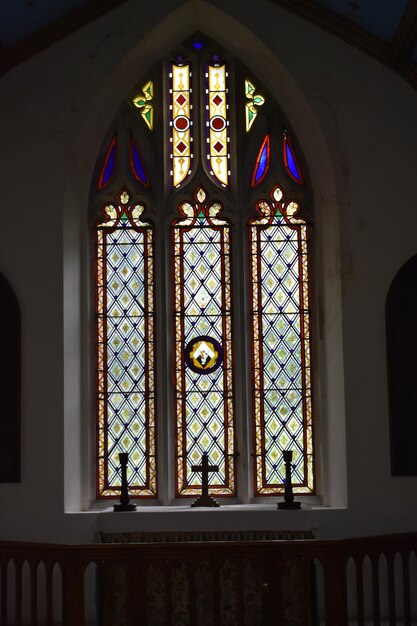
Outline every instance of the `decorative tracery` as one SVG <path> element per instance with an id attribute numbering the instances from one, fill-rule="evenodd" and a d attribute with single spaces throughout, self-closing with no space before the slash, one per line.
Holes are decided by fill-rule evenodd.
<path id="1" fill-rule="evenodd" d="M 114 130 L 98 164 L 94 192 L 106 196 L 126 183 L 124 175 L 152 208 L 152 225 L 142 218 L 144 202 L 132 202 L 132 194 L 123 186 L 114 204 L 106 204 L 99 219 L 95 218 L 97 429 L 97 492 L 99 497 L 117 497 L 120 484 L 119 452 L 129 452 L 128 478 L 132 497 L 157 497 L 156 421 L 170 433 L 173 418 L 174 429 L 169 456 L 175 464 L 175 496 L 193 496 L 199 493 L 202 477 L 192 469 L 204 459 L 219 470 L 210 475 L 210 492 L 217 496 L 237 496 L 237 469 L 235 393 L 240 394 L 239 405 L 245 409 L 239 421 L 254 433 L 253 444 L 240 433 L 240 440 L 254 459 L 254 496 L 275 495 L 283 492 L 285 474 L 283 451 L 292 450 L 294 492 L 306 494 L 314 493 L 314 484 L 309 285 L 309 225 L 298 204 L 308 198 L 307 178 L 303 178 L 295 149 L 280 113 L 269 95 L 244 73 L 236 60 L 230 62 L 207 44 L 175 55 L 175 63 L 159 64 L 128 98 L 129 125 Z M 234 288 L 238 320 L 236 340 L 243 346 L 250 346 L 245 334 L 252 334 L 251 351 L 246 362 L 240 363 L 236 381 L 233 371 L 232 284 L 249 285 L 249 290 Z M 244 231 L 248 210 L 269 191 L 271 179 L 280 181 L 268 201 L 258 201 L 256 218 L 249 220 L 249 264 Z M 170 351 L 161 343 L 156 364 L 155 325 L 163 330 L 159 342 L 174 342 L 173 371 L 169 376 Z M 165 296 L 173 288 L 173 324 L 162 328 L 171 308 L 163 311 Z M 164 399 L 174 397 L 173 405 L 167 404 L 167 414 L 156 416 L 156 393 Z M 297 189 L 298 202 L 285 202 L 284 185 L 289 193 Z M 210 201 L 203 185 L 217 191 L 219 200 Z M 162 262 L 154 272 L 154 240 Z M 156 385 L 156 367 L 169 374 Z M 171 222 L 169 238 L 166 229 L 168 213 L 180 216 Z M 231 268 L 231 241 L 233 232 L 235 267 Z M 159 292 L 161 305 L 155 312 L 154 291 Z M 220 217 L 224 205 L 231 220 Z M 250 321 L 244 318 L 250 306 Z M 251 375 L 252 387 L 246 389 Z"/>

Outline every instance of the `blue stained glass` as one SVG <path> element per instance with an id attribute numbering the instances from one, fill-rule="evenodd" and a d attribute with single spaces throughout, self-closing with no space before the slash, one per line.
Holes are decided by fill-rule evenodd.
<path id="1" fill-rule="evenodd" d="M 285 132 L 283 137 L 284 147 L 284 159 L 285 165 L 290 176 L 297 182 L 301 185 L 303 185 L 303 181 L 299 166 L 291 143 Z"/>
<path id="2" fill-rule="evenodd" d="M 298 169 L 291 150 L 287 142 L 286 146 L 287 160 L 288 166 L 293 176 L 298 180 L 299 180 L 299 174 Z"/>
<path id="3" fill-rule="evenodd" d="M 139 151 L 137 146 L 135 142 L 132 137 L 131 144 L 131 167 L 134 175 L 136 179 L 140 181 L 145 187 L 149 187 L 149 182 L 142 159 Z"/>
<path id="4" fill-rule="evenodd" d="M 268 147 L 266 143 L 265 144 L 262 151 L 262 152 L 258 165 L 256 173 L 255 182 L 257 183 L 263 176 L 265 172 L 267 166 L 268 156 Z"/>
<path id="5" fill-rule="evenodd" d="M 98 189 L 104 188 L 108 183 L 112 177 L 114 173 L 116 160 L 116 138 L 114 137 L 106 155 L 103 167 L 101 173 L 98 185 Z"/>
<path id="6" fill-rule="evenodd" d="M 251 186 L 254 187 L 263 180 L 267 173 L 269 169 L 270 161 L 270 138 L 268 133 L 264 139 L 259 151 L 258 156 L 256 161 L 252 178 Z"/>

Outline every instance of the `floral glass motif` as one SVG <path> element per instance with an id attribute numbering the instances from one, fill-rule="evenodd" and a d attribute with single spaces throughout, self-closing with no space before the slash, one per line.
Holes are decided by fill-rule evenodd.
<path id="1" fill-rule="evenodd" d="M 262 95 L 255 93 L 256 89 L 252 82 L 246 79 L 245 84 L 245 89 L 246 103 L 245 107 L 246 129 L 247 133 L 250 130 L 257 116 L 258 112 L 258 107 L 264 105 L 265 99 Z"/>
<path id="2" fill-rule="evenodd" d="M 170 135 L 172 167 L 171 173 L 173 186 L 178 187 L 186 178 L 191 172 L 192 150 L 192 126 L 191 111 L 192 107 L 191 98 L 191 74 L 190 65 L 186 64 L 171 65 L 170 78 L 171 82 L 170 93 L 170 97 L 171 101 L 170 106 L 171 113 L 170 126 Z"/>
<path id="3" fill-rule="evenodd" d="M 116 136 L 114 136 L 107 151 L 101 171 L 98 184 L 98 191 L 106 187 L 110 181 L 114 174 L 116 162 L 117 142 Z"/>
<path id="4" fill-rule="evenodd" d="M 220 64 L 216 55 L 213 63 L 207 65 L 206 80 L 206 101 L 207 117 L 206 126 L 208 135 L 207 147 L 208 145 L 207 157 L 210 174 L 222 185 L 226 187 L 229 185 L 230 168 L 229 163 L 230 158 L 229 139 L 229 116 L 228 93 L 228 74 L 225 64 Z"/>
<path id="5" fill-rule="evenodd" d="M 205 191 L 201 187 L 196 190 L 193 203 L 185 202 L 180 205 L 179 210 L 182 217 L 173 223 L 174 308 L 175 312 L 175 393 L 177 472 L 177 495 L 195 495 L 200 493 L 201 476 L 191 470 L 191 465 L 200 463 L 203 453 L 207 453 L 209 462 L 219 466 L 219 471 L 210 475 L 210 492 L 219 495 L 235 495 L 233 395 L 230 242 L 230 228 L 227 221 L 217 216 L 221 209 L 219 202 L 207 203 Z"/>
<path id="6" fill-rule="evenodd" d="M 260 183 L 264 179 L 267 174 L 269 170 L 270 164 L 270 137 L 268 133 L 264 139 L 262 143 L 258 154 L 253 173 L 252 179 L 251 186 L 254 187 Z"/>
<path id="7" fill-rule="evenodd" d="M 283 136 L 283 157 L 285 166 L 287 171 L 291 178 L 297 182 L 298 184 L 303 185 L 303 180 L 301 172 L 292 143 L 286 131 L 284 131 Z"/>
<path id="8" fill-rule="evenodd" d="M 256 495 L 273 495 L 284 491 L 285 468 L 282 454 L 284 450 L 293 449 L 293 483 L 295 492 L 310 493 L 314 492 L 310 331 L 308 245 L 308 228 L 305 221 L 296 217 L 300 206 L 295 202 L 285 203 L 283 190 L 278 186 L 272 192 L 272 202 L 261 201 L 256 208 L 260 216 L 250 221 L 249 227 L 251 287 L 252 301 L 253 395 L 255 453 L 255 473 Z"/>
<path id="9" fill-rule="evenodd" d="M 120 451 L 130 454 L 127 472 L 131 496 L 156 496 L 155 411 L 154 330 L 153 227 L 140 219 L 145 207 L 138 204 L 130 204 L 130 193 L 125 189 L 119 193 L 117 204 L 110 204 L 104 207 L 104 218 L 98 221 L 96 227 L 96 288 L 97 344 L 96 351 L 98 431 L 98 497 L 120 495 L 121 480 L 119 458 Z"/>
<path id="10" fill-rule="evenodd" d="M 142 92 L 133 98 L 133 105 L 138 108 L 140 112 L 143 119 L 148 127 L 152 131 L 153 129 L 153 117 L 154 119 L 153 103 L 152 102 L 154 94 L 154 88 L 153 81 L 149 81 L 142 87 Z"/>
<path id="11" fill-rule="evenodd" d="M 131 170 L 134 176 L 144 187 L 149 188 L 150 184 L 149 180 L 142 157 L 141 153 L 137 144 L 137 143 L 132 134 L 131 133 L 130 144 L 130 164 Z"/>

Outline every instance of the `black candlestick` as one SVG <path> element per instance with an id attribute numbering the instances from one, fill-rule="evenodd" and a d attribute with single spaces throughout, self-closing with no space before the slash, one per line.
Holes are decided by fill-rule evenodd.
<path id="1" fill-rule="evenodd" d="M 119 460 L 121 467 L 121 487 L 120 504 L 114 505 L 114 511 L 118 512 L 125 511 L 136 511 L 136 504 L 130 504 L 130 500 L 128 491 L 127 470 L 128 457 L 128 453 L 119 453 Z"/>
<path id="2" fill-rule="evenodd" d="M 283 454 L 285 465 L 286 474 L 285 483 L 284 502 L 278 502 L 278 509 L 289 509 L 296 510 L 301 508 L 301 503 L 294 501 L 294 497 L 292 485 L 291 468 L 291 464 L 293 453 L 292 449 L 288 451 L 283 451 Z"/>

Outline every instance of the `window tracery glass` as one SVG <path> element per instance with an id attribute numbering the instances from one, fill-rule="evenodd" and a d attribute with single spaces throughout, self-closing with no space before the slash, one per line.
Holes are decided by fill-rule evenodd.
<path id="1" fill-rule="evenodd" d="M 289 124 L 271 95 L 237 60 L 219 51 L 208 39 L 192 41 L 164 63 L 158 65 L 139 81 L 115 119 L 114 128 L 96 168 L 99 181 L 107 176 L 105 185 L 94 184 L 94 208 L 104 204 L 104 214 L 95 215 L 96 251 L 95 274 L 96 292 L 97 461 L 98 497 L 117 497 L 119 482 L 118 452 L 129 452 L 128 476 L 133 497 L 158 497 L 158 464 L 169 462 L 175 479 L 168 490 L 172 498 L 198 494 L 201 477 L 190 469 L 206 454 L 219 471 L 210 476 L 212 494 L 239 497 L 237 478 L 240 459 L 253 457 L 254 497 L 283 494 L 285 474 L 282 451 L 293 449 L 294 491 L 307 495 L 315 492 L 311 356 L 310 253 L 311 201 L 308 181 L 299 151 L 289 137 Z M 157 460 L 157 427 L 171 433 L 169 457 Z M 166 401 L 166 416 L 156 410 L 158 395 Z M 250 356 L 236 369 L 236 353 L 245 357 L 248 345 Z M 247 439 L 237 434 L 246 421 Z M 159 308 L 155 307 L 155 291 L 159 296 Z M 238 474 L 249 483 L 249 473 Z M 235 414 L 238 403 L 244 414 Z"/>

